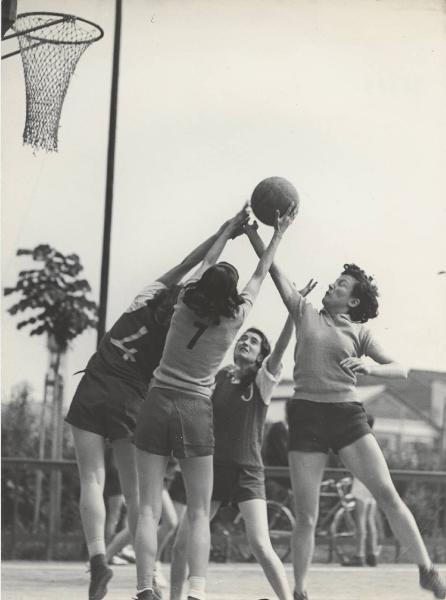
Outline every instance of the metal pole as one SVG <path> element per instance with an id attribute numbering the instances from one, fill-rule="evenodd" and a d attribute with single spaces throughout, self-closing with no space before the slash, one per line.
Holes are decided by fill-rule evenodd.
<path id="1" fill-rule="evenodd" d="M 121 0 L 116 0 L 115 5 L 115 26 L 111 91 L 108 146 L 105 205 L 102 257 L 101 277 L 97 343 L 99 343 L 105 332 L 109 271 L 110 247 L 112 216 L 113 193 L 116 137 L 118 93 L 119 68 L 122 10 L 122 4 Z"/>

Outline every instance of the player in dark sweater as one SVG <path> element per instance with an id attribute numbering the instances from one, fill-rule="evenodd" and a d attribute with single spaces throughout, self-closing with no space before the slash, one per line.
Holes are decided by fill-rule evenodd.
<path id="1" fill-rule="evenodd" d="M 287 582 L 285 571 L 270 542 L 267 518 L 264 470 L 261 454 L 264 424 L 274 388 L 280 380 L 282 356 L 294 331 L 293 321 L 289 316 L 272 352 L 266 336 L 257 328 L 250 328 L 241 335 L 234 349 L 234 364 L 220 370 L 216 377 L 216 385 L 212 398 L 214 417 L 215 450 L 214 455 L 214 477 L 210 519 L 214 516 L 221 505 L 233 503 L 238 505 L 244 520 L 248 539 L 253 552 L 279 600 L 292 600 L 292 594 Z M 173 549 L 171 575 L 171 600 L 181 600 L 186 571 L 186 548 L 188 532 L 187 519 L 182 518 Z M 172 498 L 177 501 L 185 500 L 179 473 L 171 488 Z M 315 285 L 312 281 L 300 292 L 306 295 Z"/>
<path id="2" fill-rule="evenodd" d="M 130 531 L 134 537 L 138 514 L 138 489 L 135 450 L 132 440 L 138 414 L 154 370 L 159 364 L 178 291 L 178 284 L 183 277 L 202 260 L 221 233 L 228 225 L 228 221 L 212 236 L 196 248 L 179 264 L 145 288 L 134 300 L 128 309 L 104 336 L 98 348 L 89 361 L 72 401 L 66 420 L 71 425 L 79 470 L 81 487 L 80 512 L 90 560 L 90 577 L 89 600 L 101 600 L 106 593 L 106 586 L 113 573 L 106 563 L 104 531 L 106 513 L 103 497 L 105 477 L 104 455 L 106 439 L 112 443 L 122 489 L 126 501 Z"/>

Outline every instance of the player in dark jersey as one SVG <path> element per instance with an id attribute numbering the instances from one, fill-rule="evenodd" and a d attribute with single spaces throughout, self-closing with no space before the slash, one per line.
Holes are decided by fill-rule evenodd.
<path id="1" fill-rule="evenodd" d="M 160 360 L 178 291 L 177 285 L 186 274 L 202 260 L 231 220 L 225 223 L 217 233 L 198 246 L 179 264 L 144 289 L 134 300 L 129 308 L 103 337 L 97 350 L 90 359 L 73 398 L 66 420 L 72 428 L 81 483 L 80 512 L 90 560 L 90 577 L 89 600 L 100 600 L 106 594 L 106 586 L 113 573 L 106 563 L 104 531 L 106 513 L 103 497 L 105 475 L 104 458 L 105 439 L 111 442 L 116 460 L 122 489 L 126 501 L 130 531 L 134 537 L 138 513 L 138 492 L 135 450 L 132 440 L 137 415 L 148 388 L 148 384 Z"/>
<path id="2" fill-rule="evenodd" d="M 277 215 L 273 236 L 253 275 L 241 294 L 237 290 L 238 274 L 236 269 L 227 263 L 215 264 L 232 232 L 232 224 L 218 239 L 180 296 L 175 309 L 160 365 L 156 371 L 148 397 L 144 401 L 135 432 L 140 490 L 140 510 L 136 539 L 137 577 L 137 600 L 153 600 L 153 572 L 157 547 L 156 532 L 161 510 L 161 496 L 164 472 L 169 454 L 173 453 L 179 460 L 187 491 L 187 511 L 190 528 L 188 549 L 189 579 L 189 600 L 205 600 L 205 581 L 210 545 L 209 517 L 213 464 L 212 456 L 214 447 L 211 397 L 217 371 L 238 330 L 257 296 L 283 234 L 294 219 L 295 211 L 293 206 L 282 218 Z M 241 222 L 247 219 L 242 214 Z"/>
<path id="3" fill-rule="evenodd" d="M 395 536 L 404 548 L 409 549 L 419 569 L 419 583 L 422 588 L 433 592 L 435 598 L 446 599 L 446 586 L 433 565 L 413 515 L 399 495 L 392 481 L 386 461 L 367 421 L 367 416 L 356 394 L 356 374 L 396 378 L 407 377 L 407 371 L 382 349 L 364 324 L 378 313 L 378 290 L 371 277 L 354 264 L 346 264 L 342 273 L 328 289 L 323 299 L 323 309 L 319 312 L 299 294 L 281 270 L 273 264 L 270 272 L 276 286 L 296 325 L 296 337 L 294 379 L 295 392 L 287 407 L 289 430 L 289 459 L 291 480 L 294 498 L 296 522 L 291 541 L 295 584 L 294 600 L 309 600 L 306 588 L 306 576 L 313 552 L 315 531 L 319 508 L 318 503 L 320 485 L 330 449 L 336 451 L 343 463 L 370 491 L 385 514 Z M 247 234 L 257 254 L 262 256 L 264 245 L 254 226 L 247 226 Z M 363 356 L 368 356 L 373 362 L 364 361 Z"/>
<path id="4" fill-rule="evenodd" d="M 266 503 L 264 470 L 261 453 L 265 420 L 273 391 L 280 379 L 282 367 L 281 360 L 294 330 L 293 320 L 289 315 L 272 352 L 264 332 L 255 328 L 250 328 L 241 335 L 234 349 L 234 364 L 224 368 L 216 375 L 216 384 L 212 398 L 214 417 L 215 448 L 214 455 L 214 479 L 211 502 L 210 519 L 212 519 L 221 505 L 237 504 L 242 514 L 249 543 L 255 556 L 277 596 L 281 600 L 292 600 L 292 593 L 289 587 L 283 565 L 273 549 L 269 536 Z M 179 527 L 172 552 L 171 581 L 171 600 L 181 600 L 186 571 L 185 555 L 188 532 L 188 521 L 183 517 Z M 182 488 L 182 482 L 178 475 L 171 489 L 173 501 L 185 500 Z M 307 295 L 317 285 L 311 280 L 301 293 Z"/>

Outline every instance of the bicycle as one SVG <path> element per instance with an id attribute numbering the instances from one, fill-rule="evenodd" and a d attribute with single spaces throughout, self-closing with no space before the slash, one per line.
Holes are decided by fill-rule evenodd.
<path id="1" fill-rule="evenodd" d="M 356 533 L 356 527 L 352 512 L 355 507 L 355 500 L 350 492 L 352 481 L 351 477 L 345 477 L 336 482 L 333 478 L 322 482 L 320 488 L 320 512 L 316 529 L 316 539 L 327 539 L 329 552 L 327 561 L 332 563 L 334 551 L 341 562 L 345 555 L 343 551 L 344 545 L 352 540 Z M 270 539 L 277 554 L 282 561 L 289 556 L 291 549 L 291 536 L 295 523 L 295 519 L 292 508 L 293 502 L 292 490 L 288 490 L 285 500 L 281 502 L 267 499 L 267 511 Z M 245 560 L 253 559 L 249 544 L 240 534 L 240 529 L 244 531 L 242 515 L 238 513 L 232 523 L 234 528 L 231 532 L 231 538 L 237 541 L 237 547 L 240 553 Z"/>

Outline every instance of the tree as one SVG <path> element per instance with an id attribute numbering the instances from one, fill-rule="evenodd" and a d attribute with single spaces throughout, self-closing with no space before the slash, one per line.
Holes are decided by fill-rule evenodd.
<path id="1" fill-rule="evenodd" d="M 33 249 L 18 249 L 17 256 L 30 256 L 35 261 L 42 263 L 40 268 L 20 271 L 15 287 L 5 287 L 4 296 L 19 294 L 19 300 L 8 309 L 9 314 L 13 316 L 26 312 L 27 317 L 17 323 L 17 328 L 31 327 L 30 335 L 46 335 L 50 357 L 48 373 L 45 378 L 45 390 L 40 423 L 39 458 L 44 458 L 47 405 L 52 398 L 52 442 L 51 459 L 61 459 L 63 448 L 63 379 L 61 373 L 62 358 L 72 340 L 89 328 L 96 328 L 98 311 L 96 303 L 88 298 L 91 288 L 87 280 L 79 277 L 83 267 L 77 254 L 64 255 L 48 245 L 41 244 Z M 54 472 L 51 488 L 54 493 L 53 504 L 55 513 L 52 527 L 57 525 L 60 506 L 61 488 L 60 472 Z M 39 513 L 40 493 L 42 474 L 38 472 L 36 483 L 36 521 Z"/>
<path id="2" fill-rule="evenodd" d="M 20 271 L 17 283 L 13 288 L 5 287 L 4 292 L 5 296 L 15 293 L 20 293 L 21 299 L 8 309 L 9 314 L 13 315 L 30 310 L 41 311 L 16 324 L 18 329 L 28 326 L 34 326 L 29 335 L 38 335 L 47 334 L 55 351 L 61 353 L 65 352 L 70 341 L 90 327 L 96 328 L 97 322 L 97 306 L 95 302 L 87 298 L 87 294 L 92 291 L 87 280 L 78 278 L 79 273 L 83 270 L 78 255 L 72 254 L 65 256 L 48 245 L 40 245 L 32 250 L 19 249 L 16 255 L 27 255 L 32 257 L 35 261 L 42 262 L 44 266 L 35 269 Z"/>

